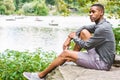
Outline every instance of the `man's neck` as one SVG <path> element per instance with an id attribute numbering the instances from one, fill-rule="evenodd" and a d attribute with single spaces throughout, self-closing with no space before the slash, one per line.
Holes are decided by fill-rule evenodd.
<path id="1" fill-rule="evenodd" d="M 102 20 L 103 20 L 103 17 L 100 18 L 94 22 L 97 24 Z"/>

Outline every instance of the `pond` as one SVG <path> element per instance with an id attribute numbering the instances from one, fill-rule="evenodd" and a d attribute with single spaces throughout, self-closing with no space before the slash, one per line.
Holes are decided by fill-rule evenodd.
<path id="1" fill-rule="evenodd" d="M 0 16 L 0 51 L 3 51 L 7 49 L 17 50 L 21 51 L 28 50 L 32 51 L 38 48 L 41 48 L 46 51 L 50 51 L 51 50 L 56 52 L 59 53 L 62 51 L 62 46 L 67 36 L 71 31 L 75 31 L 81 26 L 88 24 L 94 24 L 90 22 L 89 17 L 83 17 L 73 16 L 69 17 L 57 16 L 49 16 L 45 17 L 41 16 Z M 118 19 L 117 21 L 113 20 L 117 24 L 119 23 Z"/>

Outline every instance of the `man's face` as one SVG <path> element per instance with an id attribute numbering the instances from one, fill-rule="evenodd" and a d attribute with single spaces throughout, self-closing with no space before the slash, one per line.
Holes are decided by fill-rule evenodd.
<path id="1" fill-rule="evenodd" d="M 98 7 L 96 6 L 92 6 L 90 9 L 90 18 L 92 22 L 98 21 L 103 15 L 103 11 Z"/>

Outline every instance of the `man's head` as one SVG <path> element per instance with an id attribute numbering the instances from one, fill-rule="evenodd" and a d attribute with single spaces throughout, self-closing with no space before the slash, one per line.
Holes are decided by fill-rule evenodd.
<path id="1" fill-rule="evenodd" d="M 104 13 L 104 9 L 103 5 L 99 4 L 93 4 L 90 9 L 90 18 L 92 22 L 99 22 L 100 19 L 103 18 Z"/>

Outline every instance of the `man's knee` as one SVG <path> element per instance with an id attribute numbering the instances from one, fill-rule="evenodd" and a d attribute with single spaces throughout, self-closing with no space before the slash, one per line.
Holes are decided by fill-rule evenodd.
<path id="1" fill-rule="evenodd" d="M 66 52 L 66 50 L 62 50 L 64 51 L 58 56 L 63 57 L 64 57 Z"/>
<path id="2" fill-rule="evenodd" d="M 64 58 L 70 57 L 70 51 L 68 50 L 64 50 L 59 56 L 59 57 Z"/>
<path id="3" fill-rule="evenodd" d="M 80 34 L 81 35 L 85 35 L 89 33 L 90 35 L 90 33 L 87 29 L 83 29 Z"/>
<path id="4" fill-rule="evenodd" d="M 81 39 L 86 41 L 87 40 L 92 36 L 90 32 L 86 29 L 83 29 L 80 34 L 80 37 Z"/>
<path id="5" fill-rule="evenodd" d="M 58 57 L 62 59 L 60 60 L 67 60 L 68 54 L 68 50 L 64 50 Z"/>
<path id="6" fill-rule="evenodd" d="M 65 57 L 66 57 L 69 52 L 68 50 L 63 50 L 63 51 L 60 55 L 60 56 Z"/>

